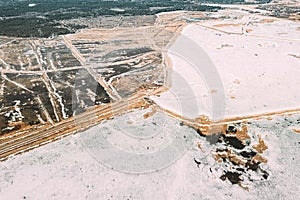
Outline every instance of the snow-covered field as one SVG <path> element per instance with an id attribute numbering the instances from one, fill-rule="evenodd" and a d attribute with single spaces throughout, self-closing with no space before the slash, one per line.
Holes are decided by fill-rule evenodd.
<path id="1" fill-rule="evenodd" d="M 169 54 L 173 64 L 172 86 L 169 92 L 162 94 L 159 98 L 155 97 L 153 99 L 161 106 L 191 118 L 204 114 L 216 119 L 213 115 L 214 110 L 219 110 L 223 108 L 220 102 L 224 101 L 223 107 L 225 110 L 224 117 L 232 117 L 298 108 L 300 107 L 300 92 L 299 88 L 300 84 L 300 33 L 299 29 L 300 23 L 291 21 L 253 15 L 238 12 L 236 13 L 232 12 L 230 16 L 235 19 L 220 20 L 201 22 L 189 25 L 185 28 L 182 34 L 171 48 Z M 186 56 L 186 54 L 195 54 L 195 50 L 199 54 L 199 58 L 196 62 L 191 58 Z M 181 41 L 190 39 L 198 49 L 190 50 L 190 44 Z M 182 87 L 182 82 L 190 87 Z M 212 103 L 213 99 L 217 99 L 217 103 Z M 219 111 L 219 117 L 222 117 L 222 111 Z M 183 49 L 178 52 L 178 45 Z M 213 70 L 209 74 L 208 70 Z"/>
<path id="2" fill-rule="evenodd" d="M 228 181 L 223 181 L 219 178 L 220 166 L 214 159 L 210 151 L 214 146 L 209 146 L 205 139 L 197 136 L 196 132 L 186 126 L 180 126 L 177 122 L 170 119 L 173 124 L 164 123 L 164 127 L 168 127 L 175 133 L 178 128 L 180 133 L 187 135 L 188 144 L 182 155 L 178 157 L 168 165 L 153 172 L 137 173 L 128 173 L 110 167 L 116 167 L 116 163 L 108 165 L 98 158 L 94 144 L 99 141 L 95 135 L 100 134 L 94 128 L 78 134 L 47 145 L 0 163 L 0 193 L 1 199 L 98 199 L 205 199 L 285 199 L 296 200 L 300 194 L 300 169 L 297 165 L 300 161 L 300 134 L 293 132 L 291 128 L 299 128 L 300 115 L 287 117 L 279 117 L 271 121 L 266 120 L 256 121 L 249 125 L 249 134 L 260 133 L 269 147 L 265 154 L 269 162 L 263 166 L 271 176 L 266 180 L 254 179 L 250 185 L 248 191 L 237 185 L 233 185 Z M 142 117 L 143 111 L 138 111 L 128 116 L 116 117 L 117 124 L 111 121 L 104 122 L 98 128 L 102 129 L 108 126 L 113 130 L 117 127 L 124 127 L 118 124 L 122 121 L 127 122 L 129 118 L 133 123 L 139 123 L 138 117 Z M 106 139 L 117 147 L 129 148 L 126 143 L 114 139 L 114 133 Z M 155 114 L 150 120 L 134 130 L 138 131 L 144 125 L 149 128 L 153 122 L 162 120 L 160 114 Z M 147 140 L 153 142 L 148 150 L 160 152 L 157 148 L 157 140 L 151 138 Z M 125 134 L 120 138 L 136 133 L 129 130 L 130 126 L 126 125 L 126 133 L 119 132 L 119 135 Z M 164 142 L 172 141 L 178 134 L 171 137 L 167 136 L 160 145 L 164 146 Z M 149 166 L 153 160 L 149 159 L 144 163 L 140 163 L 140 167 Z M 200 151 L 195 144 L 196 141 L 202 143 L 204 152 Z M 160 138 L 166 133 L 153 131 L 152 133 Z M 143 146 L 139 152 L 145 154 L 148 149 Z M 124 149 L 128 152 L 137 151 L 137 146 L 131 149 Z M 202 162 L 199 166 L 194 162 L 194 158 Z M 103 146 L 98 145 L 98 152 L 103 151 Z M 135 164 L 129 161 L 125 164 Z M 110 158 L 115 159 L 113 153 Z M 147 135 L 147 131 L 141 131 Z M 86 144 L 87 140 L 91 142 Z"/>

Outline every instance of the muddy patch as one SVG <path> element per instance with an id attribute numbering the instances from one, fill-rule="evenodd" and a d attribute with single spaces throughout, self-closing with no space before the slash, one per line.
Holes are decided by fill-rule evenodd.
<path id="1" fill-rule="evenodd" d="M 232 184 L 237 184 L 247 190 L 250 183 L 258 180 L 260 181 L 268 179 L 270 172 L 267 171 L 261 166 L 267 164 L 268 160 L 264 156 L 264 151 L 268 149 L 268 147 L 261 136 L 261 135 L 254 133 L 249 133 L 246 125 L 240 123 L 238 124 L 224 125 L 220 130 L 210 134 L 203 133 L 199 130 L 197 130 L 200 136 L 205 137 L 209 141 L 213 141 L 212 138 L 214 138 L 214 143 L 209 142 L 214 146 L 211 152 L 214 158 L 217 163 L 218 164 L 211 168 L 211 172 L 216 171 L 220 179 L 224 181 L 228 181 Z"/>

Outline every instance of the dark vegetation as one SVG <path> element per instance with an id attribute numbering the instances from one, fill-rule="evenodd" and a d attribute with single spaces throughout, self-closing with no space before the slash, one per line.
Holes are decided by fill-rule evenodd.
<path id="1" fill-rule="evenodd" d="M 65 25 L 61 23 L 61 20 L 75 19 L 80 18 L 87 18 L 103 16 L 110 16 L 123 15 L 127 16 L 148 15 L 152 15 L 157 13 L 178 10 L 201 11 L 216 11 L 221 8 L 202 5 L 200 3 L 215 3 L 238 4 L 246 3 L 242 0 L 162 0 L 120 0 L 116 1 L 110 0 L 36 0 L 32 1 L 26 0 L 0 0 L 0 35 L 22 37 L 48 37 L 54 35 L 73 33 L 79 29 L 85 28 L 85 26 L 73 24 L 74 25 Z M 267 3 L 271 0 L 257 0 L 258 3 Z M 117 8 L 125 10 L 124 12 L 120 12 L 113 10 L 113 8 Z M 37 4 L 34 6 L 29 7 L 29 4 Z"/>
<path id="2" fill-rule="evenodd" d="M 184 0 L 121 0 L 115 1 L 93 0 L 36 0 L 32 1 L 26 0 L 21 1 L 19 0 L 0 0 L 1 11 L 0 12 L 0 35 L 23 37 L 48 37 L 52 35 L 57 35 L 61 34 L 72 33 L 79 29 L 84 28 L 84 26 L 72 25 L 63 25 L 60 20 L 106 16 L 110 16 L 123 15 L 127 16 L 146 15 L 152 15 L 161 12 L 180 10 L 205 11 L 215 11 L 219 9 L 218 7 L 213 7 L 200 5 L 200 3 Z M 125 10 L 124 12 L 120 12 L 112 10 L 113 8 L 117 8 Z M 29 8 L 29 4 L 33 4 L 37 4 Z"/>
<path id="3" fill-rule="evenodd" d="M 243 0 L 196 0 L 199 2 L 213 3 L 218 4 L 263 4 L 271 2 L 271 0 L 257 0 L 254 2 L 246 2 Z"/>

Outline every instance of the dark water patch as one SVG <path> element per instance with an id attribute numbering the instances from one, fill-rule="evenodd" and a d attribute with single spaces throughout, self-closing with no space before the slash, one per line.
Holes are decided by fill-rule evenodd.
<path id="1" fill-rule="evenodd" d="M 240 183 L 241 180 L 242 182 L 241 174 L 236 172 L 226 171 L 225 171 L 223 175 L 219 178 L 224 181 L 226 180 L 226 179 L 230 181 L 232 184 L 236 184 Z"/>
<path id="2" fill-rule="evenodd" d="M 247 159 L 250 159 L 256 155 L 258 154 L 256 152 L 251 150 L 252 151 L 243 151 L 239 153 L 240 155 Z"/>
<path id="3" fill-rule="evenodd" d="M 229 125 L 227 128 L 226 132 L 227 134 L 230 133 L 237 133 L 237 127 L 233 125 Z"/>
<path id="4" fill-rule="evenodd" d="M 247 161 L 246 166 L 248 170 L 257 171 L 259 168 L 260 162 Z"/>
<path id="5" fill-rule="evenodd" d="M 243 144 L 243 142 L 235 137 L 230 136 L 226 136 L 223 134 L 221 134 L 220 138 L 219 136 L 219 141 L 223 141 L 224 142 L 229 146 L 233 147 L 233 148 L 241 150 L 241 149 L 245 148 L 246 145 Z"/>

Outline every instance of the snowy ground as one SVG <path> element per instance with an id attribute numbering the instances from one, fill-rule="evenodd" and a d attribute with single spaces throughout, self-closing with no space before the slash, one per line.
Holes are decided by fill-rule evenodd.
<path id="1" fill-rule="evenodd" d="M 233 19 L 209 21 L 188 25 L 173 46 L 168 51 L 173 64 L 172 86 L 169 92 L 162 94 L 159 98 L 153 97 L 155 101 L 163 107 L 188 117 L 193 118 L 198 115 L 205 114 L 216 119 L 223 116 L 230 117 L 299 108 L 300 63 L 300 34 L 299 29 L 300 23 L 249 14 L 245 12 L 231 12 L 229 16 Z M 222 106 L 213 102 L 214 98 L 219 100 L 217 102 L 225 102 L 223 106 L 224 112 L 220 111 Z M 198 58 L 194 58 L 190 54 L 198 54 Z M 219 115 L 212 114 L 217 108 Z M 221 11 L 221 16 L 225 14 L 229 11 Z M 189 38 L 194 44 L 187 43 Z M 192 51 L 190 45 L 196 46 Z M 188 86 L 183 87 L 183 83 Z"/>
<path id="2" fill-rule="evenodd" d="M 93 138 L 97 131 L 91 129 L 84 132 L 47 145 L 0 163 L 0 193 L 1 199 L 121 199 L 287 199 L 296 200 L 300 193 L 300 169 L 297 165 L 300 161 L 300 135 L 292 131 L 293 128 L 300 128 L 300 115 L 287 117 L 279 117 L 269 121 L 256 121 L 249 125 L 249 133 L 260 133 L 269 147 L 265 154 L 269 162 L 263 167 L 271 174 L 267 180 L 253 180 L 249 186 L 249 192 L 237 185 L 233 185 L 228 181 L 222 181 L 218 175 L 219 164 L 213 158 L 209 151 L 212 145 L 203 152 L 195 145 L 196 141 L 201 142 L 203 147 L 208 146 L 205 139 L 198 136 L 194 130 L 180 125 L 164 123 L 164 125 L 175 130 L 180 127 L 180 132 L 187 136 L 189 142 L 186 150 L 182 151 L 183 155 L 177 158 L 167 166 L 151 173 L 128 173 L 113 169 L 101 161 L 85 143 L 85 137 Z M 161 121 L 161 114 L 155 114 L 149 121 L 144 123 L 146 127 L 156 120 Z M 102 123 L 99 128 L 109 126 L 114 128 L 111 121 Z M 130 115 L 137 118 L 144 112 L 139 112 Z M 147 139 L 152 142 L 153 149 L 157 145 L 156 140 Z M 194 157 L 202 162 L 198 167 L 194 161 Z M 118 148 L 122 145 L 128 147 L 127 142 L 119 142 Z M 149 159 L 147 163 L 141 164 L 141 167 L 146 166 L 154 160 Z M 174 137 L 167 137 L 164 142 L 173 141 Z M 119 122 L 128 120 L 123 117 L 116 118 Z M 112 144 L 117 141 L 112 136 L 109 140 Z M 136 148 L 125 150 L 129 152 L 136 151 Z M 146 153 L 145 147 L 140 153 Z M 161 137 L 165 133 L 158 133 Z M 98 146 L 100 152 L 102 147 Z"/>

